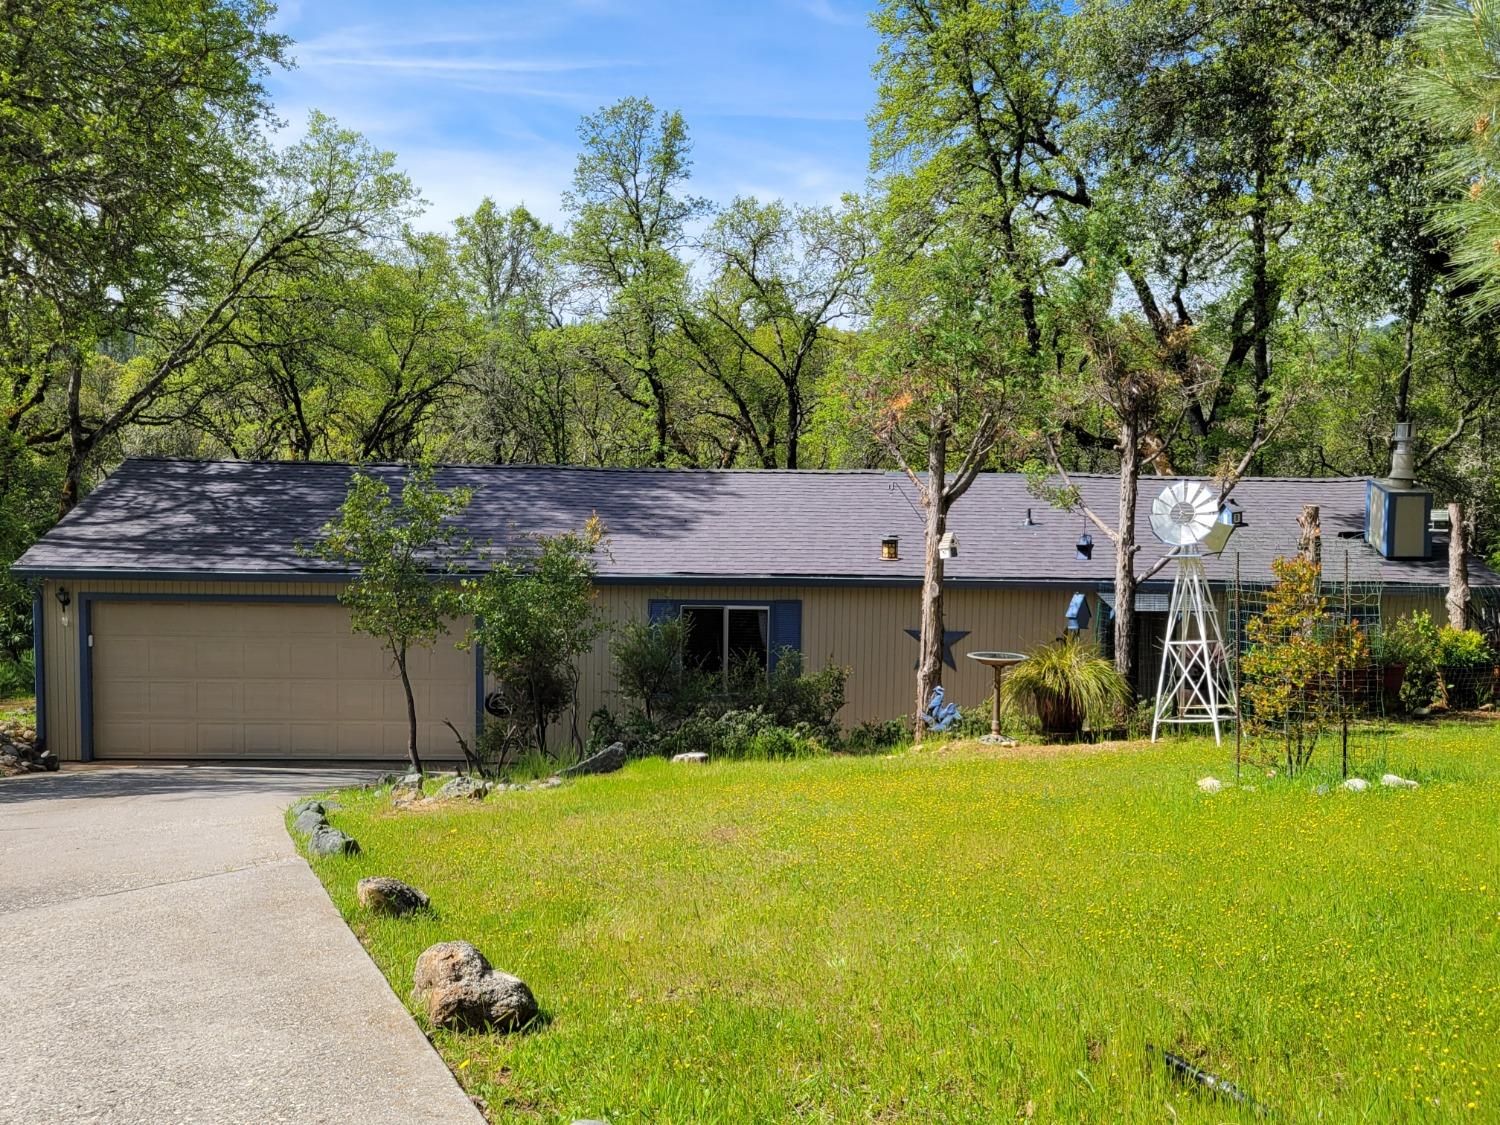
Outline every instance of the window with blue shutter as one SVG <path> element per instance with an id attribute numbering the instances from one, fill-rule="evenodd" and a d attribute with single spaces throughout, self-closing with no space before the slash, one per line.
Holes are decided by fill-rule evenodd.
<path id="1" fill-rule="evenodd" d="M 649 599 L 648 620 L 654 623 L 687 613 L 694 621 L 694 637 L 688 642 L 696 663 L 713 671 L 719 671 L 730 661 L 744 656 L 751 644 L 762 645 L 767 668 L 774 668 L 782 651 L 789 649 L 800 653 L 802 649 L 802 602 L 794 599 L 780 599 L 767 603 L 690 599 Z M 764 625 L 764 636 L 760 636 L 758 620 Z"/>
<path id="2" fill-rule="evenodd" d="M 802 649 L 802 604 L 800 600 L 778 600 L 770 603 L 770 666 L 774 669 L 781 651 L 789 649 L 801 653 Z"/>

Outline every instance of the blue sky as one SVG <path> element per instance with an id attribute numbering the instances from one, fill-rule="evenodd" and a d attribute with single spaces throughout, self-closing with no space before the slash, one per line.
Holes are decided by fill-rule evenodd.
<path id="1" fill-rule="evenodd" d="M 489 195 L 505 206 L 522 202 L 549 221 L 559 219 L 559 196 L 569 186 L 577 150 L 578 117 L 627 95 L 647 95 L 659 107 L 682 110 L 694 142 L 693 192 L 723 202 L 740 193 L 822 204 L 863 185 L 867 167 L 866 117 L 873 103 L 875 45 L 864 0 L 764 0 L 679 3 L 621 0 L 551 0 L 545 3 L 365 0 L 283 0 L 276 26 L 294 39 L 295 69 L 271 75 L 267 82 L 280 116 L 299 132 L 309 109 L 321 109 L 395 153 L 432 205 L 423 225 L 439 229 Z"/>

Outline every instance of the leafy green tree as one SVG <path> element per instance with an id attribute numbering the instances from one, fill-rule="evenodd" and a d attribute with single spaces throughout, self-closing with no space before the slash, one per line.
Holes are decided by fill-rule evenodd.
<path id="1" fill-rule="evenodd" d="M 658 112 L 649 100 L 632 96 L 585 117 L 578 131 L 584 145 L 565 204 L 571 214 L 570 255 L 580 273 L 587 305 L 602 327 L 594 359 L 618 395 L 649 418 L 648 460 L 663 466 L 681 442 L 674 440 L 673 396 L 680 364 L 671 344 L 676 310 L 682 306 L 688 270 L 681 254 L 688 240 L 687 225 L 707 209 L 704 200 L 681 193 L 690 169 L 690 141 L 680 112 Z"/>
<path id="2" fill-rule="evenodd" d="M 1298 368 L 1299 315 L 1313 284 L 1303 257 L 1312 185 L 1329 158 L 1347 145 L 1347 132 L 1365 127 L 1344 94 L 1389 59 L 1389 44 L 1410 17 L 1408 0 L 1380 0 L 1323 7 L 1282 0 L 1246 5 L 1227 0 L 1195 5 L 1095 0 L 1082 8 L 1073 31 L 1077 77 L 1104 111 L 1079 124 L 1072 141 L 1089 156 L 1094 241 L 1102 234 L 1143 317 L 1165 350 L 1185 331 L 1201 338 L 1194 352 L 1203 370 L 1182 381 L 1189 391 L 1178 457 L 1202 472 L 1262 440 L 1276 413 L 1283 389 L 1302 385 L 1306 374 Z"/>
<path id="3" fill-rule="evenodd" d="M 1422 55 L 1409 74 L 1408 93 L 1410 108 L 1443 145 L 1438 158 L 1437 182 L 1442 194 L 1434 216 L 1434 228 L 1445 237 L 1454 259 L 1459 278 L 1473 288 L 1469 298 L 1476 309 L 1500 310 L 1500 149 L 1496 148 L 1497 116 L 1500 112 L 1500 7 L 1488 0 L 1435 0 L 1427 9 L 1414 35 Z"/>
<path id="4" fill-rule="evenodd" d="M 1075 228 L 1091 203 L 1087 164 L 1070 147 L 1070 131 L 1083 112 L 1063 39 L 1069 21 L 1060 3 L 975 4 L 957 0 L 886 0 L 872 20 L 880 36 L 878 107 L 872 119 L 872 159 L 883 173 L 880 251 L 873 282 L 874 327 L 860 363 L 867 411 L 888 455 L 909 472 L 924 508 L 925 575 L 917 690 L 919 715 L 941 677 L 942 562 L 937 553 L 950 507 L 990 459 L 1004 417 L 1020 437 L 1029 426 L 1013 424 L 1039 408 L 1017 394 L 1062 364 L 1069 325 L 1052 293 L 1074 257 Z M 959 471 L 948 480 L 949 456 L 962 449 Z M 1019 462 L 1026 454 L 1019 440 L 1007 451 Z"/>
<path id="5" fill-rule="evenodd" d="M 509 705 L 526 720 L 539 753 L 547 753 L 547 729 L 576 701 L 579 657 L 590 649 L 605 627 L 598 612 L 594 555 L 603 542 L 604 528 L 595 518 L 581 531 L 531 538 L 528 548 L 494 564 L 483 577 L 464 582 L 460 601 L 475 622 L 465 643 L 479 645 L 486 670 L 494 677 Z M 583 746 L 575 717 L 572 735 L 576 747 Z"/>
<path id="6" fill-rule="evenodd" d="M 262 152 L 258 131 L 270 113 L 261 77 L 282 60 L 287 41 L 267 30 L 273 7 L 258 0 L 168 0 L 120 3 L 62 0 L 8 5 L 0 15 L 0 188 L 6 218 L 0 233 L 0 351 L 26 361 L 7 372 L 4 407 L 7 424 L 35 448 L 64 447 L 63 508 L 76 503 L 89 459 L 153 403 L 166 385 L 219 335 L 243 294 L 302 238 L 286 228 L 234 232 L 238 254 L 229 262 L 210 262 L 203 249 L 228 234 L 240 212 L 253 203 Z M 121 350 L 133 345 L 152 354 L 129 373 L 129 386 L 109 408 L 94 410 L 86 401 L 91 358 L 102 346 Z"/>
<path id="7" fill-rule="evenodd" d="M 350 610 L 352 629 L 379 639 L 396 667 L 405 693 L 408 725 L 407 753 L 413 771 L 423 770 L 418 750 L 416 706 L 407 663 L 411 647 L 429 647 L 448 630 L 448 622 L 459 610 L 458 588 L 452 577 L 470 551 L 454 520 L 466 510 L 472 495 L 469 490 L 435 488 L 431 467 L 415 466 L 406 475 L 399 498 L 393 498 L 388 483 L 364 470 L 356 470 L 351 476 L 347 494 L 336 518 L 325 526 L 319 540 L 305 550 L 315 557 L 346 566 L 353 576 L 338 598 Z"/>
<path id="8" fill-rule="evenodd" d="M 924 574 L 921 598 L 915 737 L 921 741 L 925 707 L 942 678 L 944 622 L 943 605 L 944 561 L 941 549 L 952 509 L 991 460 L 1006 418 L 1017 411 L 1028 381 L 1026 322 L 1017 315 L 1009 276 L 989 246 L 957 227 L 941 232 L 946 241 L 917 249 L 901 244 L 889 226 L 874 273 L 872 321 L 857 368 L 851 374 L 852 405 L 908 479 L 922 511 Z"/>
<path id="9" fill-rule="evenodd" d="M 481 362 L 464 380 L 466 396 L 453 415 L 459 446 L 488 461 L 569 464 L 580 452 L 578 439 L 582 421 L 580 383 L 587 379 L 571 322 L 576 276 L 565 260 L 567 239 L 520 206 L 504 213 L 488 198 L 471 214 L 455 221 L 459 270 L 468 298 L 484 321 L 485 333 Z"/>
<path id="10" fill-rule="evenodd" d="M 737 197 L 713 222 L 700 243 L 703 264 L 712 274 L 681 317 L 680 328 L 695 366 L 716 385 L 724 401 L 709 408 L 731 437 L 720 459 L 732 463 L 742 447 L 760 468 L 804 468 L 803 443 L 813 423 L 824 377 L 844 339 L 835 324 L 858 313 L 869 262 L 870 238 L 865 219 L 855 204 L 838 211 L 828 208 L 803 208 Z"/>

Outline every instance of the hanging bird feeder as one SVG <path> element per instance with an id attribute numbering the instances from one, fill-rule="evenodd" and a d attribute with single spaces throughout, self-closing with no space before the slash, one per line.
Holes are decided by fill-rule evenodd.
<path id="1" fill-rule="evenodd" d="M 1080 534 L 1076 543 L 1076 560 L 1087 561 L 1092 558 L 1093 542 L 1091 534 L 1086 531 Z"/>

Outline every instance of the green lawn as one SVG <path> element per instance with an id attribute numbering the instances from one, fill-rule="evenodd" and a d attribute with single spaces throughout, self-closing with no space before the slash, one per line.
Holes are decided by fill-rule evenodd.
<path id="1" fill-rule="evenodd" d="M 1401 729 L 1364 749 L 1368 776 L 1390 769 L 1422 781 L 1420 790 L 1315 793 L 1318 780 L 1244 775 L 1256 788 L 1201 795 L 1193 783 L 1206 772 L 1233 779 L 1228 753 L 1199 740 L 1021 757 L 952 749 L 874 758 L 687 766 L 654 761 L 554 790 L 500 794 L 483 803 L 393 814 L 383 792 L 347 792 L 332 819 L 364 845 L 362 857 L 314 862 L 336 903 L 403 998 L 419 951 L 437 940 L 467 938 L 534 988 L 548 1021 L 527 1035 L 436 1035 L 437 1048 L 498 1121 L 724 1122 L 799 1121 L 1233 1121 L 1252 1115 L 1170 1079 L 1147 1058 L 1147 1043 L 1174 1049 L 1242 1087 L 1284 1121 L 1500 1121 L 1500 725 L 1453 723 Z M 394 874 L 431 893 L 435 913 L 411 920 L 372 919 L 354 903 L 354 883 L 367 874 Z"/>

